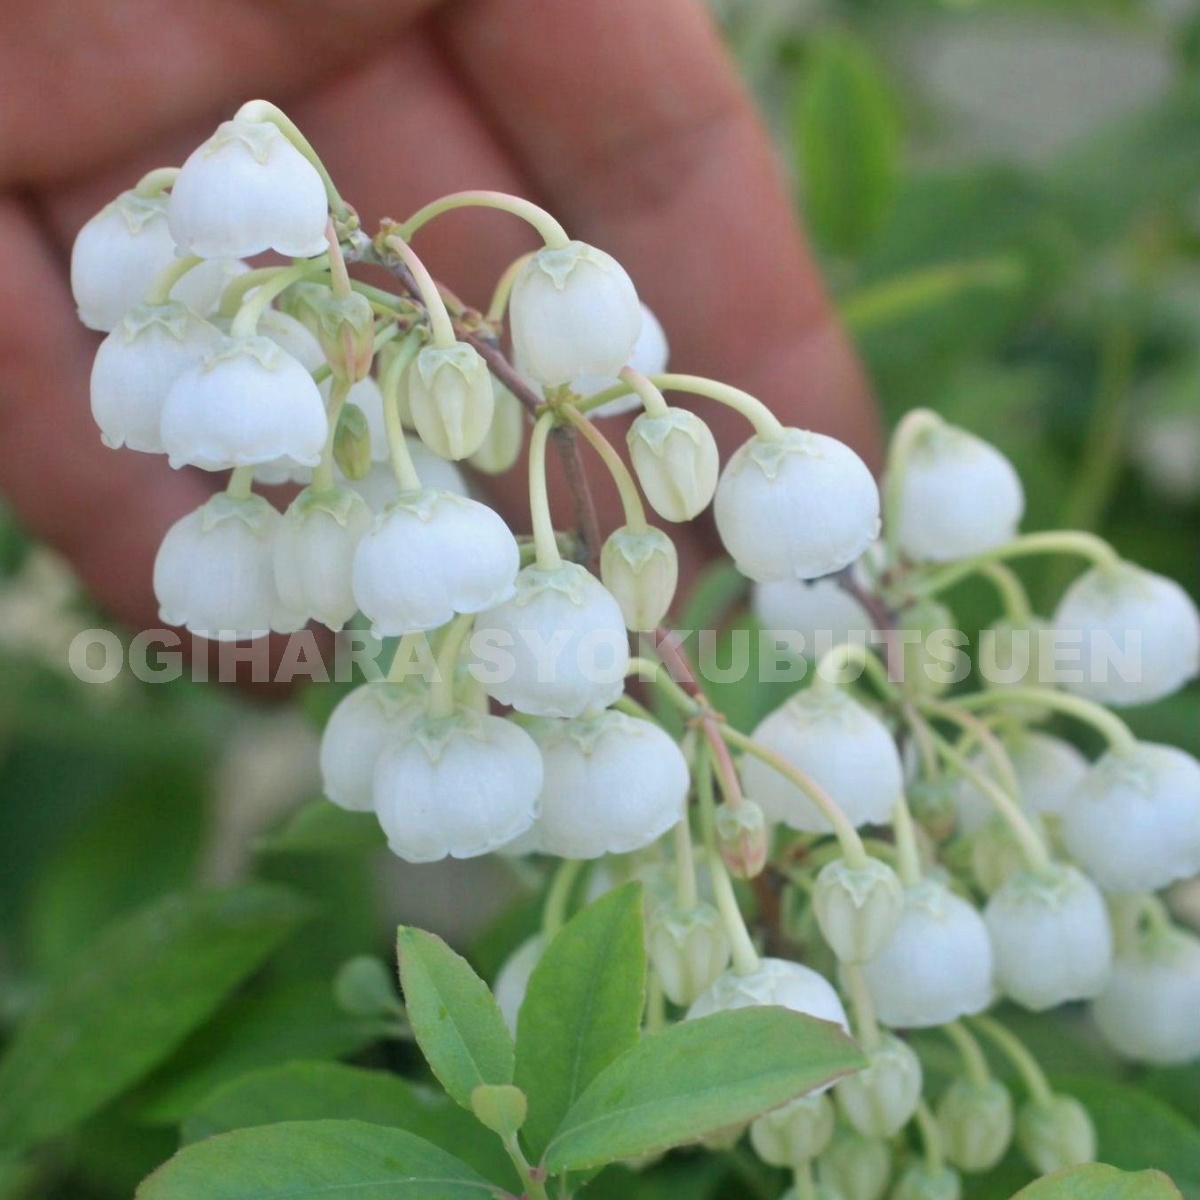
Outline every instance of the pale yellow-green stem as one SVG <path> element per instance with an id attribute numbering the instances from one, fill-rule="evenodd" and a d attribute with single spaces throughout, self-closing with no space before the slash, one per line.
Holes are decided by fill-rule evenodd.
<path id="1" fill-rule="evenodd" d="M 893 804 L 893 826 L 897 855 L 897 872 L 904 886 L 910 888 L 918 885 L 923 877 L 915 827 L 911 813 L 905 797 L 901 795 Z"/>
<path id="2" fill-rule="evenodd" d="M 402 223 L 395 227 L 398 234 L 407 241 L 428 221 L 446 212 L 467 207 L 479 207 L 496 209 L 507 212 L 527 222 L 539 233 L 547 247 L 558 249 L 569 245 L 570 239 L 561 224 L 546 210 L 522 198 L 495 191 L 469 190 L 449 194 L 424 206 Z"/>
<path id="3" fill-rule="evenodd" d="M 1051 1103 L 1053 1092 L 1042 1069 L 1024 1045 L 1005 1027 L 993 1018 L 985 1016 L 968 1017 L 970 1024 L 989 1039 L 1009 1060 L 1020 1075 L 1034 1102 L 1040 1105 Z"/>
<path id="4" fill-rule="evenodd" d="M 232 469 L 225 490 L 232 499 L 246 500 L 251 496 L 254 479 L 254 466 L 240 466 Z"/>
<path id="5" fill-rule="evenodd" d="M 338 422 L 350 388 L 349 381 L 339 377 L 332 380 L 327 408 L 328 431 L 320 462 L 314 467 L 312 484 L 314 492 L 326 494 L 334 490 L 333 457 Z"/>
<path id="6" fill-rule="evenodd" d="M 171 290 L 182 277 L 205 260 L 193 255 L 172 260 L 154 278 L 144 297 L 144 302 L 148 305 L 164 305 L 169 302 Z"/>
<path id="7" fill-rule="evenodd" d="M 699 376 L 675 373 L 650 375 L 650 379 L 659 389 L 681 391 L 711 399 L 736 411 L 748 420 L 759 437 L 769 441 L 780 439 L 784 432 L 784 426 L 761 400 L 742 390 L 720 382 Z"/>
<path id="8" fill-rule="evenodd" d="M 486 320 L 492 324 L 497 324 L 504 318 L 511 293 L 516 280 L 521 271 L 532 257 L 532 253 L 527 253 L 517 258 L 504 270 L 496 284 L 486 314 Z"/>
<path id="9" fill-rule="evenodd" d="M 270 279 L 262 282 L 250 296 L 244 299 L 231 324 L 230 335 L 236 338 L 246 338 L 256 335 L 258 321 L 275 299 L 291 285 L 313 274 L 329 270 L 327 256 L 323 255 L 319 258 L 304 261 L 283 269 Z"/>
<path id="10" fill-rule="evenodd" d="M 854 1014 L 854 1027 L 857 1038 L 863 1049 L 868 1053 L 880 1045 L 881 1037 L 874 1007 L 861 966 L 854 964 L 843 964 L 841 970 L 850 997 L 852 1010 Z"/>
<path id="11" fill-rule="evenodd" d="M 981 1086 L 987 1084 L 992 1076 L 987 1059 L 978 1042 L 960 1021 L 953 1021 L 941 1027 L 942 1031 L 954 1045 L 960 1056 L 968 1080 L 972 1085 Z"/>
<path id="12" fill-rule="evenodd" d="M 848 642 L 836 645 L 823 655 L 817 664 L 814 679 L 814 686 L 829 687 L 841 686 L 840 673 L 852 665 L 859 664 L 887 699 L 894 700 L 900 696 L 900 691 L 887 675 L 887 669 L 881 660 L 867 648 L 864 643 Z"/>
<path id="13" fill-rule="evenodd" d="M 1011 758 L 999 740 L 983 721 L 954 703 L 941 702 L 930 698 L 918 698 L 917 705 L 927 713 L 957 725 L 979 744 L 989 760 L 999 782 L 1014 798 L 1019 796 L 1021 788 Z"/>
<path id="14" fill-rule="evenodd" d="M 173 187 L 181 169 L 177 167 L 165 167 L 155 169 L 148 172 L 141 177 L 133 189 L 134 193 L 141 198 L 152 198 Z"/>
<path id="15" fill-rule="evenodd" d="M 441 643 L 435 655 L 436 671 L 427 697 L 427 711 L 432 718 L 449 718 L 455 711 L 454 688 L 457 664 L 464 645 L 469 638 L 474 625 L 475 614 L 458 614 L 447 626 Z"/>
<path id="16" fill-rule="evenodd" d="M 585 439 L 597 454 L 607 469 L 618 491 L 623 508 L 625 524 L 636 532 L 644 532 L 648 527 L 643 504 L 632 474 L 611 443 L 595 425 L 570 404 L 557 405 L 557 410 Z"/>
<path id="17" fill-rule="evenodd" d="M 530 438 L 529 457 L 529 487 L 532 531 L 534 536 L 537 566 L 543 570 L 550 571 L 561 569 L 563 563 L 558 547 L 550 508 L 546 470 L 546 447 L 550 431 L 555 421 L 553 412 L 546 412 L 536 421 Z"/>
<path id="18" fill-rule="evenodd" d="M 1095 702 L 1050 688 L 1005 686 L 954 698 L 958 708 L 969 711 L 992 708 L 1001 710 L 1012 705 L 1036 705 L 1070 716 L 1096 729 L 1106 740 L 1114 751 L 1126 753 L 1136 749 L 1137 740 L 1128 725 L 1108 709 Z"/>
<path id="19" fill-rule="evenodd" d="M 429 317 L 433 345 L 440 349 L 448 349 L 457 344 L 457 338 L 446 304 L 436 282 L 424 264 L 411 248 L 399 236 L 393 235 L 385 239 L 385 245 L 399 256 L 413 277 Z"/>
<path id="20" fill-rule="evenodd" d="M 1018 576 L 1005 564 L 1001 562 L 986 563 L 979 572 L 992 583 L 1000 597 L 1005 617 L 1018 627 L 1027 627 L 1034 615 L 1028 593 Z"/>
<path id="21" fill-rule="evenodd" d="M 940 1128 L 926 1100 L 922 1098 L 917 1105 L 914 1118 L 919 1130 L 924 1150 L 925 1165 L 931 1174 L 938 1174 L 945 1169 L 945 1153 Z"/>
<path id="22" fill-rule="evenodd" d="M 421 338 L 412 335 L 409 340 L 401 344 L 387 361 L 379 380 L 381 390 L 390 460 L 399 490 L 403 492 L 419 491 L 422 486 L 408 447 L 400 416 L 399 392 L 404 374 L 421 348 Z"/>
<path id="23" fill-rule="evenodd" d="M 650 379 L 633 368 L 627 366 L 618 374 L 625 390 L 620 394 L 627 394 L 631 391 L 640 399 L 647 415 L 651 417 L 661 417 L 668 413 L 669 407 L 661 391 Z"/>

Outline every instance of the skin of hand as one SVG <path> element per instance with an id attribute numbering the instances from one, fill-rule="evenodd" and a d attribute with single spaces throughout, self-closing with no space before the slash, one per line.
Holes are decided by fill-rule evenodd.
<path id="1" fill-rule="evenodd" d="M 216 484 L 198 471 L 171 471 L 159 457 L 104 449 L 88 412 L 88 377 L 98 337 L 77 323 L 66 274 L 71 242 L 84 221 L 151 167 L 177 164 L 244 100 L 260 95 L 282 105 L 308 136 L 370 231 L 382 216 L 402 218 L 436 196 L 466 188 L 494 188 L 544 203 L 576 237 L 615 254 L 667 329 L 674 370 L 710 375 L 761 396 L 786 421 L 846 439 L 877 467 L 881 446 L 868 388 L 814 272 L 773 149 L 700 0 L 316 0 L 304 6 L 237 0 L 106 0 L 89 6 L 9 5 L 0 57 L 0 418 L 0 488 L 29 527 L 68 556 L 93 594 L 117 618 L 139 629 L 159 625 L 150 585 L 153 558 L 168 525 L 198 505 Z M 420 232 L 415 245 L 434 273 L 470 302 L 483 305 L 500 271 L 536 243 L 520 223 L 498 212 L 449 213 Z M 719 548 L 707 519 L 673 529 L 685 579 Z M 529 528 L 525 476 L 519 468 L 488 484 L 492 498 L 516 528 Z M 750 434 L 741 417 L 698 399 L 726 454 Z M 600 469 L 592 471 L 602 530 L 621 523 L 617 496 Z M 552 500 L 564 526 L 572 523 L 562 481 L 552 477 Z M 613 418 L 603 429 L 623 449 L 625 420 Z"/>

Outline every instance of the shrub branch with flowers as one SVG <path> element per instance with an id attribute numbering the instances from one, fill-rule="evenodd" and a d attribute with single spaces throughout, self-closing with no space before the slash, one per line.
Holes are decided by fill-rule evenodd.
<path id="1" fill-rule="evenodd" d="M 419 1106 L 399 1077 L 336 1066 L 306 1078 L 313 1105 L 247 1113 L 236 1084 L 201 1108 L 187 1146 L 142 1184 L 144 1200 L 213 1197 L 575 1195 L 608 1163 L 643 1171 L 676 1145 L 722 1153 L 748 1137 L 764 1192 L 797 1200 L 954 1200 L 965 1176 L 991 1171 L 1013 1144 L 1044 1181 L 1023 1196 L 1176 1195 L 1163 1175 L 1123 1176 L 1107 1167 L 1086 1105 L 1051 1088 L 1041 1063 L 994 1008 L 1001 999 L 1034 1013 L 1086 1001 L 1100 1036 L 1132 1061 L 1170 1065 L 1200 1057 L 1200 942 L 1173 925 L 1157 892 L 1200 871 L 1200 762 L 1177 748 L 1139 742 L 1115 711 L 1173 693 L 1200 669 L 1200 618 L 1184 591 L 1081 532 L 1018 533 L 1025 500 L 1015 469 L 995 448 L 926 411 L 910 412 L 894 434 L 882 492 L 852 449 L 822 434 L 787 428 L 756 398 L 717 381 L 667 371 L 667 341 L 621 265 L 524 199 L 487 192 L 456 193 L 368 235 L 299 130 L 272 104 L 251 101 L 177 169 L 153 171 L 89 222 L 76 240 L 71 277 L 82 320 L 107 335 L 94 360 L 91 406 L 105 442 L 230 476 L 226 488 L 166 533 L 153 575 L 164 621 L 225 641 L 364 619 L 396 648 L 388 678 L 356 687 L 330 716 L 320 752 L 326 796 L 342 809 L 375 815 L 393 853 L 410 863 L 493 854 L 528 857 L 549 880 L 541 932 L 516 950 L 490 989 L 435 935 L 399 930 L 400 999 L 372 960 L 350 962 L 336 983 L 343 1005 L 414 1038 L 444 1093 Z M 689 522 L 712 504 L 719 536 L 772 629 L 836 629 L 805 686 L 746 735 L 725 722 L 666 624 L 679 574 L 673 541 L 646 517 Z M 530 223 L 545 244 L 503 273 L 486 314 L 468 309 L 432 278 L 411 244 L 425 223 L 464 205 L 498 208 Z M 994 584 L 1005 615 L 988 633 L 1008 671 L 977 690 L 952 690 L 925 634 L 955 626 L 941 594 L 972 574 Z M 527 441 L 531 530 L 520 537 L 466 489 L 454 462 L 494 474 L 513 469 Z M 1036 616 L 1009 562 L 1026 555 L 1070 556 L 1086 566 L 1049 619 Z M 704 419 L 667 394 L 725 404 L 746 418 L 751 436 L 723 465 Z M 620 528 L 598 531 L 581 464 L 587 452 L 607 467 L 624 506 Z M 1108 745 L 1096 763 L 1041 727 L 1052 715 L 1091 727 Z M 551 512 L 545 470 L 551 445 L 562 455 L 576 505 L 569 519 Z M 956 1066 L 936 1097 L 922 1076 L 930 1029 Z M 632 411 L 628 466 L 604 432 L 605 416 Z M 1057 687 L 1045 661 L 1066 643 L 1083 669 Z M 282 513 L 255 488 L 285 480 L 303 488 Z M 390 289 L 351 277 L 357 263 L 389 270 Z M 267 250 L 294 261 L 253 269 L 241 261 Z M 996 1076 L 995 1054 L 1020 1078 L 1017 1096 Z"/>

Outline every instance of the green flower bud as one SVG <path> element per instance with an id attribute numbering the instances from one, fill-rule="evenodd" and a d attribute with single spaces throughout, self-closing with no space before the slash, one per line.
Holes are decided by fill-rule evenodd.
<path id="1" fill-rule="evenodd" d="M 769 847 L 769 833 L 761 807 L 751 801 L 743 799 L 736 809 L 725 803 L 716 807 L 714 824 L 718 850 L 723 861 L 730 872 L 739 879 L 755 878 L 764 868 Z"/>
<path id="2" fill-rule="evenodd" d="M 843 1114 L 856 1131 L 866 1137 L 887 1138 L 894 1136 L 913 1116 L 921 1095 L 923 1076 L 919 1058 L 909 1045 L 893 1035 L 884 1033 L 876 1046 L 866 1053 L 869 1066 L 838 1082 L 834 1090 Z"/>
<path id="3" fill-rule="evenodd" d="M 910 1165 L 904 1172 L 890 1196 L 890 1200 L 961 1200 L 962 1190 L 960 1176 L 952 1169 L 946 1166 L 935 1172 L 920 1161 Z"/>
<path id="4" fill-rule="evenodd" d="M 671 905 L 659 907 L 649 917 L 647 952 L 667 998 L 676 1005 L 688 1007 L 720 977 L 730 959 L 730 944 L 720 915 L 714 906 L 701 902 L 689 909 Z"/>
<path id="5" fill-rule="evenodd" d="M 851 867 L 842 859 L 831 861 L 817 876 L 813 896 L 813 905 L 822 934 L 840 960 L 849 963 L 863 963 L 874 957 L 892 937 L 899 923 L 904 904 L 903 887 L 896 873 L 882 861 L 872 858 L 863 867 Z"/>
<path id="6" fill-rule="evenodd" d="M 943 778 L 936 781 L 922 779 L 909 784 L 905 794 L 913 816 L 918 824 L 934 842 L 941 843 L 954 835 L 957 819 L 955 801 L 956 783 L 954 779 Z"/>
<path id="7" fill-rule="evenodd" d="M 903 643 L 901 660 L 905 685 L 918 695 L 935 696 L 945 691 L 954 680 L 954 664 L 949 660 L 955 643 L 940 636 L 943 631 L 955 631 L 959 622 L 948 607 L 936 601 L 925 601 L 906 609 L 897 620 L 902 631 L 915 631 L 918 636 L 915 641 L 909 632 Z"/>
<path id="8" fill-rule="evenodd" d="M 702 419 L 685 409 L 672 408 L 663 416 L 640 415 L 633 423 L 627 437 L 634 469 L 647 500 L 655 512 L 668 521 L 679 522 L 691 520 L 711 502 L 717 485 L 720 466 L 718 449 L 712 433 Z"/>
<path id="9" fill-rule="evenodd" d="M 365 296 L 355 292 L 344 298 L 337 298 L 330 294 L 316 302 L 314 313 L 316 319 L 314 331 L 334 374 L 352 383 L 357 382 L 370 374 L 374 353 L 374 312 Z"/>
<path id="10" fill-rule="evenodd" d="M 674 544 L 662 530 L 651 527 L 639 530 L 626 526 L 614 531 L 604 543 L 600 558 L 600 578 L 619 602 L 627 628 L 636 632 L 653 630 L 661 623 L 674 597 L 678 576 L 678 558 Z"/>
<path id="11" fill-rule="evenodd" d="M 1006 820 L 998 814 L 993 814 L 971 838 L 971 868 L 980 887 L 989 896 L 996 892 L 1007 880 L 1025 867 L 1024 851 Z M 1028 820 L 1042 833 L 1042 823 L 1036 814 L 1027 813 Z"/>
<path id="12" fill-rule="evenodd" d="M 335 432 L 333 452 L 334 460 L 342 474 L 349 480 L 357 481 L 366 477 L 372 467 L 372 448 L 368 421 L 362 409 L 356 404 L 348 403 L 343 406 Z"/>
<path id="13" fill-rule="evenodd" d="M 827 1095 L 800 1097 L 756 1119 L 750 1125 L 750 1141 L 757 1155 L 768 1165 L 783 1167 L 795 1167 L 818 1156 L 831 1141 L 835 1125 L 835 1110 Z"/>
<path id="14" fill-rule="evenodd" d="M 461 342 L 447 348 L 427 346 L 420 351 L 405 376 L 410 412 L 418 434 L 427 447 L 442 458 L 457 461 L 475 452 L 482 445 L 492 422 L 495 404 L 490 373 L 484 360 L 471 345 Z"/>
<path id="15" fill-rule="evenodd" d="M 1011 1096 L 1007 1088 L 994 1078 L 979 1084 L 960 1078 L 950 1085 L 937 1104 L 936 1115 L 941 1130 L 947 1159 L 961 1170 L 968 1172 L 982 1172 L 991 1169 L 1003 1156 L 1012 1140 L 1013 1130 L 1013 1109 Z"/>
<path id="16" fill-rule="evenodd" d="M 527 1117 L 527 1098 L 522 1090 L 513 1085 L 494 1085 L 482 1084 L 473 1089 L 470 1099 L 472 1112 L 485 1127 L 505 1138 L 516 1135 Z"/>
<path id="17" fill-rule="evenodd" d="M 494 412 L 491 425 L 481 445 L 468 459 L 469 465 L 486 474 L 493 475 L 503 474 L 513 467 L 518 460 L 524 441 L 527 425 L 523 406 L 511 392 L 493 376 Z"/>
<path id="18" fill-rule="evenodd" d="M 1094 1161 L 1097 1149 L 1096 1131 L 1089 1113 L 1079 1101 L 1066 1095 L 1054 1095 L 1045 1103 L 1028 1102 L 1018 1112 L 1016 1137 L 1017 1145 L 1028 1162 L 1041 1174 L 1046 1174 L 1071 1166 Z"/>
<path id="19" fill-rule="evenodd" d="M 325 300 L 332 297 L 331 288 L 326 284 L 303 280 L 289 286 L 277 302 L 278 309 L 302 323 L 316 337 L 319 321 L 319 312 Z"/>
<path id="20" fill-rule="evenodd" d="M 881 1139 L 865 1137 L 840 1127 L 836 1132 L 832 1142 L 819 1158 L 817 1168 L 822 1183 L 830 1187 L 845 1200 L 882 1200 L 888 1185 L 891 1173 L 891 1151 L 887 1142 Z"/>
<path id="21" fill-rule="evenodd" d="M 366 1018 L 395 1015 L 401 1008 L 392 973 L 382 960 L 370 955 L 362 955 L 347 960 L 339 969 L 334 979 L 333 988 L 335 1002 L 342 1011 L 353 1016 Z"/>

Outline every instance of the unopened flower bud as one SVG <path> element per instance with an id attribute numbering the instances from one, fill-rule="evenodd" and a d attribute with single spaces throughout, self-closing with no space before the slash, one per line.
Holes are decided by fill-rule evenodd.
<path id="1" fill-rule="evenodd" d="M 861 963 L 873 958 L 892 937 L 900 921 L 904 904 L 903 887 L 895 871 L 878 859 L 871 858 L 862 866 L 852 867 L 842 858 L 826 864 L 817 877 L 813 895 L 813 904 L 821 933 L 842 962 Z"/>
<path id="2" fill-rule="evenodd" d="M 412 420 L 421 439 L 435 453 L 453 462 L 465 458 L 481 447 L 491 425 L 495 406 L 491 377 L 486 362 L 471 345 L 460 342 L 451 347 L 425 346 L 406 373 L 407 394 Z"/>
<path id="3" fill-rule="evenodd" d="M 367 1018 L 395 1015 L 400 1005 L 391 972 L 382 960 L 372 955 L 361 955 L 348 960 L 340 967 L 334 979 L 333 988 L 335 1002 L 342 1011 L 352 1016 Z"/>
<path id="4" fill-rule="evenodd" d="M 934 1170 L 922 1162 L 913 1162 L 903 1173 L 888 1200 L 961 1200 L 962 1194 L 961 1178 L 950 1166 Z"/>
<path id="5" fill-rule="evenodd" d="M 1049 652 L 1052 646 L 1049 622 L 1037 617 L 1031 617 L 1025 621 L 1018 623 L 1006 618 L 981 631 L 979 645 L 979 667 L 984 688 L 996 688 L 1037 686 L 1052 681 L 1053 661 Z M 1023 704 L 1006 706 L 1007 711 L 1031 721 L 1040 720 L 1046 710 L 1041 706 Z"/>
<path id="6" fill-rule="evenodd" d="M 620 604 L 627 628 L 635 632 L 653 630 L 661 623 L 674 597 L 678 576 L 678 556 L 671 538 L 658 528 L 646 527 L 640 530 L 625 526 L 614 531 L 604 543 L 600 558 L 600 577 Z"/>
<path id="7" fill-rule="evenodd" d="M 374 355 L 375 320 L 373 311 L 367 297 L 353 291 L 349 296 L 339 298 L 329 294 L 320 302 L 316 312 L 315 332 L 322 350 L 332 369 L 334 374 L 353 382 L 358 382 L 370 374 Z"/>
<path id="8" fill-rule="evenodd" d="M 667 998 L 676 1005 L 689 1006 L 719 978 L 729 962 L 730 943 L 719 913 L 711 904 L 701 902 L 687 909 L 674 905 L 661 907 L 650 917 L 648 925 L 647 952 Z"/>
<path id="9" fill-rule="evenodd" d="M 921 1096 L 923 1076 L 920 1060 L 908 1044 L 885 1032 L 878 1043 L 867 1052 L 868 1066 L 840 1081 L 835 1088 L 835 1095 L 845 1117 L 857 1132 L 865 1137 L 891 1138 L 912 1118 Z"/>
<path id="10" fill-rule="evenodd" d="M 470 1099 L 472 1113 L 483 1126 L 504 1138 L 513 1138 L 525 1121 L 528 1109 L 527 1099 L 523 1091 L 512 1084 L 481 1084 L 473 1089 Z"/>
<path id="11" fill-rule="evenodd" d="M 1084 1105 L 1072 1097 L 1056 1093 L 1043 1103 L 1031 1101 L 1022 1106 L 1017 1116 L 1016 1143 L 1027 1161 L 1041 1174 L 1046 1174 L 1071 1166 L 1094 1161 L 1097 1150 L 1096 1129 Z"/>
<path id="12" fill-rule="evenodd" d="M 994 1167 L 1007 1150 L 1013 1135 L 1013 1109 L 1011 1095 L 1006 1087 L 993 1077 L 978 1084 L 961 1078 L 953 1081 L 943 1094 L 936 1107 L 936 1114 L 947 1159 L 962 1171 L 973 1173 L 986 1171 Z"/>
<path id="13" fill-rule="evenodd" d="M 357 404 L 346 403 L 342 409 L 335 432 L 333 452 L 335 463 L 347 480 L 357 481 L 366 477 L 372 466 L 372 440 L 367 416 Z"/>
<path id="14" fill-rule="evenodd" d="M 970 862 L 976 881 L 983 892 L 989 896 L 995 893 L 1015 874 L 1022 870 L 1026 863 L 1025 852 L 1011 826 L 1001 815 L 993 813 L 970 839 Z M 1030 815 L 1030 822 L 1040 833 L 1041 823 Z"/>
<path id="15" fill-rule="evenodd" d="M 780 1167 L 796 1167 L 817 1157 L 829 1145 L 835 1126 L 835 1110 L 827 1095 L 821 1094 L 813 1096 L 803 1096 L 757 1118 L 750 1126 L 750 1141 L 758 1157 L 769 1165 Z"/>
<path id="16" fill-rule="evenodd" d="M 524 408 L 514 395 L 493 376 L 494 411 L 490 427 L 481 445 L 468 458 L 469 465 L 486 474 L 499 475 L 513 467 L 518 459 L 524 442 L 527 424 Z"/>
<path id="17" fill-rule="evenodd" d="M 950 838 L 956 831 L 957 823 L 955 781 L 943 777 L 937 780 L 919 779 L 909 783 L 906 793 L 906 798 L 915 821 L 934 842 L 941 843 Z"/>
<path id="18" fill-rule="evenodd" d="M 656 513 L 668 521 L 681 522 L 693 519 L 711 502 L 717 485 L 720 466 L 718 446 L 710 429 L 702 419 L 684 408 L 670 408 L 665 415 L 655 416 L 645 413 L 635 419 L 627 435 L 634 470 L 647 500 Z"/>
<path id="19" fill-rule="evenodd" d="M 841 1200 L 883 1200 L 891 1174 L 891 1151 L 887 1141 L 879 1138 L 868 1138 L 840 1127 L 816 1164 L 821 1184 L 828 1185 Z"/>
<path id="20" fill-rule="evenodd" d="M 728 870 L 737 878 L 754 879 L 764 868 L 769 848 L 769 830 L 761 807 L 752 801 L 744 799 L 735 807 L 725 802 L 716 808 L 714 824 L 718 851 Z"/>
<path id="21" fill-rule="evenodd" d="M 935 696 L 945 691 L 957 678 L 956 652 L 965 642 L 965 635 L 960 635 L 956 627 L 958 623 L 951 610 L 938 601 L 925 601 L 906 608 L 897 620 L 901 633 L 901 667 L 904 685 L 918 695 Z M 889 670 L 894 665 L 889 661 Z"/>

